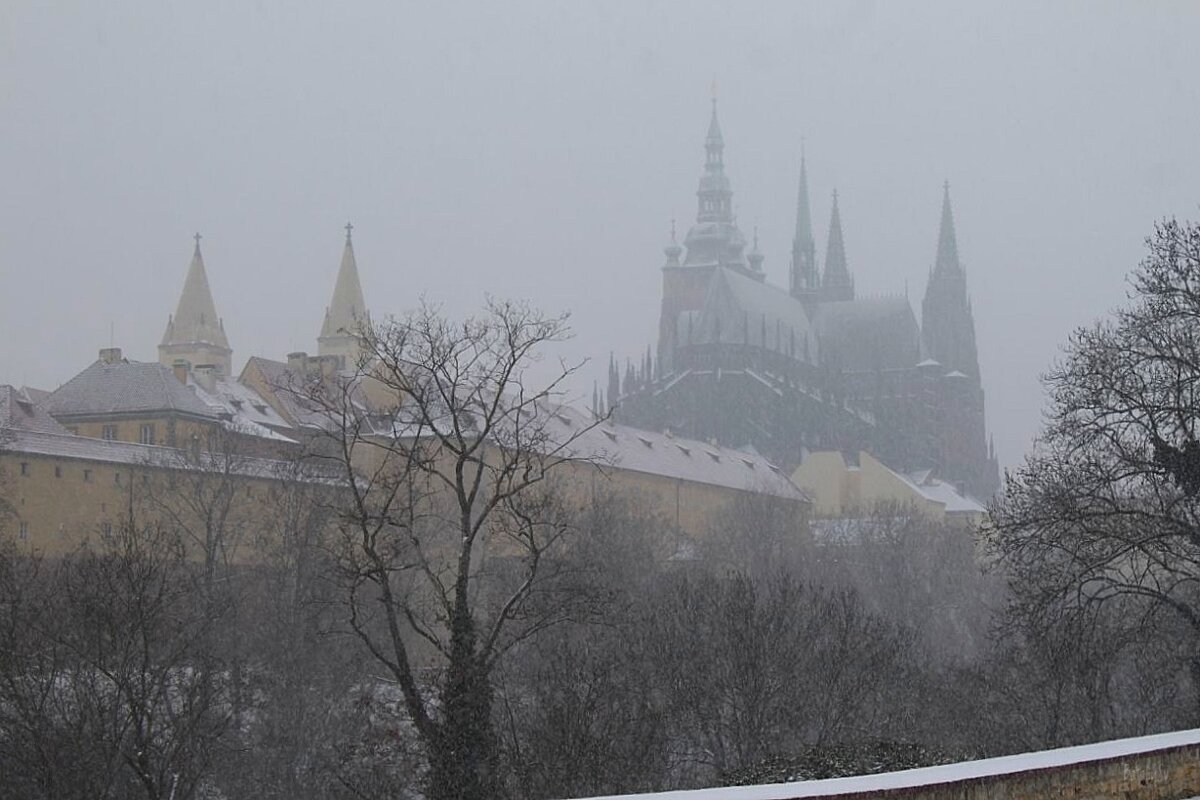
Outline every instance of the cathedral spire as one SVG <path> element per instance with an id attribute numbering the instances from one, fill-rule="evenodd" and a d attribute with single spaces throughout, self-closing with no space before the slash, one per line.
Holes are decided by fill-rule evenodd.
<path id="1" fill-rule="evenodd" d="M 978 380 L 979 372 L 973 317 L 966 286 L 966 276 L 959 259 L 948 187 L 944 183 L 940 228 L 934 266 L 930 273 L 922 305 L 922 333 L 929 355 L 950 370 L 957 370 Z"/>
<path id="2" fill-rule="evenodd" d="M 724 171 L 724 140 L 719 121 L 716 98 L 714 93 L 708 130 L 704 142 L 705 160 L 697 191 L 698 204 L 696 222 L 688 232 L 684 241 L 686 253 L 683 263 L 684 267 L 728 267 L 761 280 L 762 273 L 748 268 L 745 252 L 746 241 L 738 229 L 733 212 L 731 184 Z"/>
<path id="3" fill-rule="evenodd" d="M 342 256 L 331 301 L 326 311 L 318 341 L 318 353 L 322 356 L 336 356 L 342 359 L 341 367 L 346 368 L 352 366 L 360 354 L 360 338 L 358 334 L 360 327 L 370 322 L 358 273 L 352 239 L 353 225 L 348 222 L 345 227 L 346 235 Z"/>
<path id="4" fill-rule="evenodd" d="M 825 262 L 825 270 L 822 282 L 822 297 L 827 300 L 851 300 L 854 296 L 854 284 L 847 265 L 837 191 L 833 192 L 831 217 Z"/>
<path id="5" fill-rule="evenodd" d="M 716 151 L 716 155 L 720 156 L 723 149 L 723 138 L 719 123 L 717 111 L 717 99 L 714 92 L 711 102 L 712 108 L 710 122 L 706 139 L 706 148 Z"/>
<path id="6" fill-rule="evenodd" d="M 949 190 L 949 184 L 947 180 L 943 185 L 943 200 L 939 236 L 934 269 L 934 273 L 949 274 L 956 274 L 962 271 L 958 253 Z"/>
<path id="7" fill-rule="evenodd" d="M 797 202 L 795 235 L 793 240 L 790 279 L 790 290 L 792 295 L 798 298 L 812 297 L 819 288 L 820 279 L 815 256 L 815 242 L 813 237 L 805 153 L 802 141 L 801 152 L 801 163 Z"/>
<path id="8" fill-rule="evenodd" d="M 204 263 L 200 245 L 201 235 L 196 233 L 193 253 L 175 314 L 169 318 L 159 349 L 160 363 L 170 366 L 183 361 L 190 367 L 205 365 L 214 365 L 227 377 L 231 371 L 231 350 L 221 320 L 217 314 Z"/>
<path id="9" fill-rule="evenodd" d="M 717 221 L 732 224 L 732 193 L 728 179 L 725 175 L 723 162 L 724 142 L 717 114 L 717 101 L 714 94 L 709 127 L 705 142 L 705 164 L 698 191 L 698 223 Z"/>

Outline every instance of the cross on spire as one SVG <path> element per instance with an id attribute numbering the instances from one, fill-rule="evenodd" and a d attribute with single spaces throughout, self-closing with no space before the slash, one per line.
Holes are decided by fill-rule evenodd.
<path id="1" fill-rule="evenodd" d="M 351 239 L 351 234 L 354 226 L 348 221 L 345 226 L 346 234 L 346 239 L 348 243 Z"/>
<path id="2" fill-rule="evenodd" d="M 197 248 L 199 247 L 202 236 L 199 232 L 196 232 L 193 237 Z"/>

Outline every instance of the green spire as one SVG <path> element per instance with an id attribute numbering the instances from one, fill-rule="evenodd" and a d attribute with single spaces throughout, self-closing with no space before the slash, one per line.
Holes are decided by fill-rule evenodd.
<path id="1" fill-rule="evenodd" d="M 854 292 L 853 282 L 848 269 L 845 251 L 838 199 L 838 194 L 835 189 L 833 199 L 824 275 L 822 280 L 823 296 L 829 300 L 853 300 Z"/>
<path id="2" fill-rule="evenodd" d="M 938 244 L 934 269 L 934 274 L 955 274 L 962 271 L 958 253 L 950 198 L 948 180 L 943 185 L 944 192 Z"/>
<path id="3" fill-rule="evenodd" d="M 795 232 L 792 249 L 791 280 L 790 286 L 792 295 L 797 297 L 814 292 L 820 284 L 815 255 L 815 243 L 812 230 L 811 211 L 809 199 L 805 153 L 802 142 L 801 165 L 798 192 Z"/>

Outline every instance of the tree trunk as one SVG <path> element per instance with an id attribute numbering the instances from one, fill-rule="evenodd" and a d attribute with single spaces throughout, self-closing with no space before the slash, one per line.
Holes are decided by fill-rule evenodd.
<path id="1" fill-rule="evenodd" d="M 430 749 L 430 800 L 494 800 L 503 795 L 498 776 L 498 754 L 491 720 L 492 692 L 487 670 L 475 650 L 474 621 L 466 614 L 455 614 L 451 656 L 441 693 L 442 712 L 436 741 Z"/>

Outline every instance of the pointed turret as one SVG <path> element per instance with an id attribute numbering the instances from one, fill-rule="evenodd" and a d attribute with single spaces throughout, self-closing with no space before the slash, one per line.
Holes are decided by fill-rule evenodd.
<path id="1" fill-rule="evenodd" d="M 220 318 L 217 314 L 207 276 L 200 245 L 201 235 L 196 233 L 193 255 L 175 314 L 169 318 L 164 334 L 158 349 L 160 362 L 168 366 L 184 363 L 189 369 L 200 365 L 213 365 L 224 377 L 231 374 L 231 350 Z"/>
<path id="2" fill-rule="evenodd" d="M 854 284 L 847 265 L 837 191 L 833 193 L 832 210 L 825 262 L 825 269 L 821 284 L 821 295 L 823 299 L 832 301 L 843 300 L 850 300 L 854 298 Z"/>
<path id="3" fill-rule="evenodd" d="M 607 405 L 607 410 L 610 414 L 615 408 L 621 395 L 620 376 L 619 370 L 614 356 L 610 351 L 610 361 L 608 373 Z"/>
<path id="4" fill-rule="evenodd" d="M 815 241 L 813 237 L 805 154 L 802 147 L 796 218 L 796 226 L 793 242 L 789 286 L 791 294 L 801 300 L 815 300 L 820 287 L 820 277 L 815 256 Z"/>
<path id="5" fill-rule="evenodd" d="M 671 219 L 670 240 L 669 245 L 665 247 L 663 251 L 667 258 L 666 266 L 671 267 L 676 267 L 680 266 L 680 258 L 683 248 L 677 243 L 676 234 L 676 224 L 674 219 Z"/>
<path id="6" fill-rule="evenodd" d="M 759 248 L 758 233 L 757 227 L 754 228 L 753 241 L 751 250 L 747 257 L 748 264 L 751 270 L 756 273 L 764 273 L 763 264 L 765 257 L 761 252 Z"/>
<path id="7" fill-rule="evenodd" d="M 339 366 L 344 369 L 355 366 L 361 352 L 360 328 L 370 323 L 357 268 L 352 239 L 353 224 L 347 223 L 344 248 L 331 302 L 327 308 L 318 341 L 318 352 L 320 356 L 334 356 L 339 358 Z"/>

